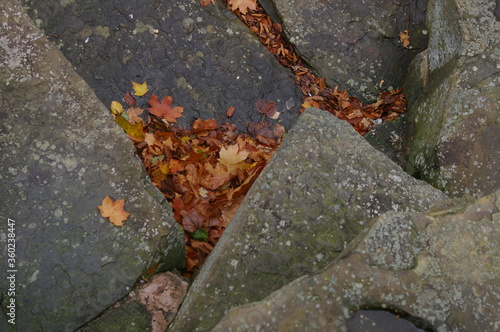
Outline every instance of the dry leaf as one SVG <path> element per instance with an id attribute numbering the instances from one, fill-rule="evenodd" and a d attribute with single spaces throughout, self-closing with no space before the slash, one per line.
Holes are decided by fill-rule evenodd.
<path id="1" fill-rule="evenodd" d="M 248 10 L 256 10 L 257 6 L 256 0 L 229 0 L 228 2 L 232 11 L 239 10 L 242 14 L 246 14 Z"/>
<path id="2" fill-rule="evenodd" d="M 132 85 L 134 90 L 134 94 L 137 96 L 142 96 L 149 91 L 148 87 L 147 86 L 147 82 L 145 82 L 141 84 L 135 83 L 137 82 L 132 82 Z"/>
<path id="3" fill-rule="evenodd" d="M 164 119 L 169 122 L 176 123 L 176 119 L 182 116 L 183 111 L 183 107 L 175 107 L 171 108 L 172 103 L 173 99 L 169 96 L 166 97 L 160 102 L 157 96 L 153 94 L 148 102 L 152 106 L 148 109 L 150 113 Z"/>
<path id="4" fill-rule="evenodd" d="M 399 39 L 405 49 L 406 48 L 410 45 L 409 31 L 407 30 L 405 30 L 399 33 Z"/>
<path id="5" fill-rule="evenodd" d="M 215 0 L 200 0 L 200 5 L 204 7 L 208 7 L 211 4 L 215 5 Z"/>
<path id="6" fill-rule="evenodd" d="M 102 217 L 109 218 L 109 221 L 114 225 L 119 227 L 123 226 L 123 222 L 128 218 L 130 214 L 124 210 L 125 200 L 123 199 L 119 199 L 113 202 L 113 201 L 108 195 L 102 200 L 102 205 L 98 206 Z"/>
<path id="7" fill-rule="evenodd" d="M 238 165 L 245 160 L 248 156 L 249 152 L 244 151 L 240 151 L 238 144 L 235 144 L 228 147 L 229 148 L 222 147 L 219 152 L 219 156 L 218 161 L 222 164 L 231 172 L 238 170 Z"/>
<path id="8" fill-rule="evenodd" d="M 110 108 L 113 115 L 118 115 L 122 113 L 123 111 L 123 107 L 119 102 L 113 101 L 112 102 Z"/>

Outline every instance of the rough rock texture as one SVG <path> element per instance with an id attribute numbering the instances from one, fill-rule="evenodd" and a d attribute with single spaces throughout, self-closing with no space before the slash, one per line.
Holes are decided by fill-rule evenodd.
<path id="1" fill-rule="evenodd" d="M 321 110 L 309 108 L 301 117 L 248 193 L 238 212 L 194 281 L 170 329 L 174 331 L 208 330 L 216 324 L 226 310 L 237 305 L 261 299 L 297 277 L 319 270 L 336 257 L 370 220 L 388 210 L 413 210 L 422 211 L 446 196 L 430 186 L 409 176 L 382 154 L 374 149 L 346 123 Z"/>
<path id="2" fill-rule="evenodd" d="M 406 86 L 410 100 L 407 120 L 410 126 L 407 142 L 409 153 L 408 162 L 405 168 L 409 173 L 418 177 L 454 196 L 469 194 L 476 196 L 482 196 L 492 192 L 500 187 L 500 112 L 500 23 L 494 16 L 495 0 L 447 0 L 445 1 L 430 1 L 428 11 L 428 21 L 430 37 L 428 49 L 413 60 Z"/>
<path id="3" fill-rule="evenodd" d="M 213 331 L 347 331 L 346 321 L 359 307 L 386 308 L 422 318 L 433 331 L 499 331 L 498 306 L 500 299 L 500 274 L 499 269 L 500 191 L 467 205 L 463 200 L 453 205 L 424 214 L 391 211 L 381 215 L 369 229 L 365 231 L 331 264 L 319 273 L 297 279 L 260 302 L 239 307 L 229 312 Z"/>
<path id="4" fill-rule="evenodd" d="M 175 106 L 185 106 L 184 116 L 180 121 L 184 126 L 197 117 L 223 120 L 228 106 L 236 106 L 236 112 L 231 121 L 235 122 L 240 130 L 245 129 L 247 121 L 258 122 L 262 116 L 256 109 L 255 104 L 259 99 L 275 100 L 280 110 L 287 110 L 280 117 L 281 122 L 288 130 L 298 117 L 301 100 L 301 94 L 288 70 L 282 67 L 242 22 L 218 0 L 216 6 L 202 7 L 199 0 L 148 0 L 134 1 L 99 0 L 71 1 L 49 0 L 44 1 L 22 0 L 30 9 L 30 14 L 60 48 L 79 73 L 94 90 L 103 103 L 108 106 L 112 100 L 120 101 L 126 91 L 131 90 L 131 81 L 142 82 L 147 81 L 153 92 L 162 97 L 172 95 Z"/>
<path id="5" fill-rule="evenodd" d="M 77 332 L 96 332 L 119 331 L 142 331 L 163 332 L 174 317 L 189 287 L 188 283 L 178 276 L 170 272 L 154 275 L 146 284 L 140 286 L 133 290 L 125 300 L 117 304 L 108 310 L 95 320 L 86 325 Z"/>
<path id="6" fill-rule="evenodd" d="M 26 14 L 17 1 L 1 1 L 0 6 L 0 139 L 0 177 L 1 225 L 0 237 L 2 252 L 6 253 L 8 235 L 7 224 L 8 217 L 15 221 L 16 251 L 16 281 L 17 327 L 19 331 L 69 331 L 82 325 L 127 294 L 139 276 L 154 263 L 162 261 L 165 269 L 181 268 L 184 263 L 183 232 L 171 216 L 171 210 L 161 194 L 149 182 L 130 140 L 114 122 L 107 108 L 101 103 L 60 52 L 45 37 Z M 116 227 L 100 216 L 98 207 L 106 195 L 126 200 L 125 209 L 131 214 L 122 227 Z M 5 266 L 0 273 L 0 287 L 4 293 L 8 286 Z M 2 306 L 4 311 L 8 299 L 4 296 Z"/>
<path id="7" fill-rule="evenodd" d="M 402 168 L 405 167 L 407 154 L 403 150 L 403 139 L 406 127 L 406 118 L 404 114 L 397 119 L 374 126 L 368 133 L 362 136 L 376 149 L 382 152 L 394 162 Z"/>
<path id="8" fill-rule="evenodd" d="M 374 100 L 373 96 L 382 88 L 392 87 L 396 88 L 401 85 L 408 65 L 417 52 L 426 45 L 426 38 L 422 26 L 427 0 L 410 0 L 404 5 L 398 1 L 376 0 L 356 1 L 350 0 L 332 1 L 272 0 L 282 20 L 285 34 L 301 55 L 315 70 L 320 76 L 324 76 L 328 85 L 333 87 L 338 85 L 341 89 L 346 89 L 352 94 L 365 100 Z M 398 34 L 405 29 L 411 30 L 412 50 L 404 49 L 400 44 Z"/>

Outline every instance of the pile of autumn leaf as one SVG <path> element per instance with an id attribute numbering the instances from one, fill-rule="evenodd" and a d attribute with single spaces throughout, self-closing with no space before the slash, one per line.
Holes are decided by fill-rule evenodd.
<path id="1" fill-rule="evenodd" d="M 235 124 L 220 124 L 214 119 L 203 120 L 196 119 L 189 130 L 173 126 L 184 111 L 182 107 L 172 107 L 173 100 L 169 95 L 161 100 L 154 94 L 146 96 L 148 90 L 146 82 L 139 84 L 132 82 L 134 93 L 127 92 L 123 99 L 127 105 L 127 110 L 117 101 L 112 102 L 111 109 L 116 121 L 134 142 L 135 146 L 153 183 L 164 195 L 172 206 L 175 220 L 185 229 L 186 255 L 186 268 L 183 275 L 190 276 L 198 270 L 215 245 L 236 212 L 244 196 L 280 144 L 285 131 L 281 125 L 264 122 L 247 125 L 252 137 L 237 133 Z M 327 87 L 323 78 L 318 77 L 305 67 L 291 45 L 283 42 L 281 25 L 272 21 L 256 0 L 222 0 L 260 39 L 281 64 L 291 69 L 304 96 L 301 112 L 308 107 L 320 108 L 348 122 L 362 135 L 370 130 L 375 123 L 394 119 L 406 111 L 406 101 L 403 93 L 400 89 L 382 93 L 378 101 L 365 106 L 356 98 L 348 95 L 347 91 Z M 118 227 L 129 215 L 124 210 L 124 200 L 113 201 L 107 196 L 100 207 L 101 214 Z M 274 101 L 258 100 L 255 109 L 273 120 L 280 116 Z M 146 110 L 137 106 L 137 97 L 149 98 L 146 102 L 151 106 Z M 234 114 L 236 108 L 230 107 L 226 113 L 228 119 Z M 215 0 L 200 0 L 202 6 L 213 4 Z M 147 273 L 154 273 L 154 268 Z"/>
<path id="2" fill-rule="evenodd" d="M 112 102 L 111 109 L 116 121 L 132 139 L 153 183 L 164 195 L 172 206 L 175 220 L 185 229 L 186 257 L 187 264 L 185 274 L 189 276 L 196 272 L 215 245 L 239 207 L 243 198 L 280 143 L 285 131 L 281 125 L 264 122 L 247 125 L 255 138 L 242 134 L 236 134 L 236 126 L 228 123 L 220 124 L 214 119 L 203 120 L 199 119 L 193 122 L 190 131 L 173 125 L 183 112 L 183 107 L 172 107 L 172 98 L 168 96 L 160 100 L 154 93 L 150 97 L 145 96 L 148 90 L 146 82 L 139 84 L 133 82 L 134 95 L 128 91 L 123 100 L 129 105 L 126 111 L 120 102 Z M 262 100 L 255 106 L 270 118 L 276 115 L 274 103 Z M 135 96 L 149 98 L 147 110 L 136 106 L 137 100 Z M 227 109 L 227 117 L 231 117 L 234 113 L 234 106 Z"/>
<path id="3" fill-rule="evenodd" d="M 305 97 L 301 112 L 308 107 L 314 107 L 322 109 L 351 124 L 360 134 L 364 134 L 372 128 L 374 124 L 392 120 L 406 112 L 406 100 L 403 91 L 399 89 L 382 93 L 377 102 L 367 105 L 363 105 L 358 98 L 349 95 L 347 91 L 327 87 L 324 79 L 317 76 L 308 68 L 304 65 L 301 59 L 292 46 L 283 40 L 283 31 L 281 25 L 273 21 L 256 0 L 221 0 L 232 11 L 256 34 L 262 43 L 277 59 L 282 65 L 291 69 L 294 74 L 296 81 Z M 398 36 L 404 48 L 409 46 L 409 38 L 407 30 Z M 201 0 L 200 5 L 207 6 L 215 3 L 215 0 Z M 381 93 L 384 89 L 383 80 L 379 87 Z"/>

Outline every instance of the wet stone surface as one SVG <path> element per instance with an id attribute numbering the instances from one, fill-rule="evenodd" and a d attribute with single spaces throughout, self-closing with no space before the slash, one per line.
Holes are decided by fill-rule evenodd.
<path id="1" fill-rule="evenodd" d="M 108 106 L 112 100 L 121 101 L 125 92 L 131 90 L 131 81 L 142 82 L 147 81 L 151 91 L 163 98 L 168 95 L 173 97 L 174 105 L 185 107 L 184 117 L 179 122 L 185 126 L 195 118 L 224 120 L 227 107 L 236 106 L 236 112 L 231 121 L 244 131 L 246 121 L 257 122 L 263 118 L 254 105 L 260 98 L 277 102 L 279 111 L 285 111 L 280 118 L 280 123 L 289 129 L 298 117 L 301 100 L 301 95 L 289 71 L 281 66 L 241 21 L 237 18 L 218 1 L 216 6 L 201 7 L 198 0 L 161 1 L 157 0 L 133 1 L 96 0 L 76 1 L 65 1 L 51 0 L 45 1 L 23 0 L 33 18 L 70 61 L 77 71 L 93 89 L 101 101 Z"/>
<path id="2" fill-rule="evenodd" d="M 18 331 L 72 331 L 95 317 L 128 293 L 139 277 L 154 264 L 160 262 L 163 269 L 183 269 L 185 253 L 182 228 L 173 220 L 170 207 L 164 198 L 148 179 L 131 141 L 117 125 L 109 112 L 60 52 L 45 37 L 23 10 L 18 1 L 0 1 L 0 113 L 2 120 L 0 124 L 0 249 L 6 254 L 8 232 L 14 233 L 16 240 L 16 276 L 16 327 Z M 116 227 L 100 215 L 98 207 L 107 195 L 114 199 L 125 199 L 125 210 L 131 214 L 121 227 Z M 3 294 L 9 288 L 5 265 L 0 272 L 0 289 Z M 0 331 L 6 331 L 4 321 L 8 298 L 2 294 Z M 14 220 L 13 231 L 7 229 L 7 218 Z"/>
<path id="3" fill-rule="evenodd" d="M 346 89 L 355 96 L 366 101 L 374 99 L 378 92 L 388 87 L 397 88 L 402 82 L 407 67 L 411 60 L 426 44 L 427 37 L 423 29 L 427 0 L 393 1 L 380 0 L 358 1 L 347 0 L 337 1 L 325 1 L 277 0 L 272 0 L 277 12 L 282 19 L 284 32 L 286 36 L 309 65 L 313 67 L 318 74 L 325 77 L 327 85 L 333 88 L 338 85 L 340 89 Z M 411 31 L 412 38 L 411 49 L 402 47 L 399 41 L 398 33 L 407 29 Z"/>

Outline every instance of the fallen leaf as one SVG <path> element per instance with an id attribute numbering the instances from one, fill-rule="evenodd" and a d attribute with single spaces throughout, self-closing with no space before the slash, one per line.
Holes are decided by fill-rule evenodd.
<path id="1" fill-rule="evenodd" d="M 119 115 L 115 117 L 115 121 L 127 134 L 133 138 L 138 141 L 140 141 L 144 140 L 144 134 L 143 127 L 141 123 L 137 123 L 134 125 L 130 124 L 122 115 Z"/>
<path id="2" fill-rule="evenodd" d="M 130 92 L 127 92 L 124 97 L 125 102 L 130 106 L 134 106 L 135 105 L 137 100 L 136 99 Z"/>
<path id="3" fill-rule="evenodd" d="M 182 116 L 183 111 L 183 107 L 177 107 L 171 108 L 172 102 L 172 97 L 169 96 L 165 97 L 160 103 L 157 95 L 153 94 L 148 102 L 152 106 L 148 109 L 150 113 L 164 119 L 169 122 L 176 123 L 176 119 Z"/>
<path id="4" fill-rule="evenodd" d="M 280 114 L 277 110 L 277 106 L 275 102 L 273 101 L 269 101 L 262 99 L 256 103 L 256 106 L 259 112 L 265 114 L 267 116 L 272 119 L 276 119 L 278 118 Z"/>
<path id="5" fill-rule="evenodd" d="M 218 161 L 222 164 L 231 172 L 238 170 L 238 165 L 245 160 L 248 156 L 249 152 L 244 151 L 240 151 L 238 144 L 234 144 L 226 148 L 223 146 L 219 152 L 219 156 Z"/>
<path id="6" fill-rule="evenodd" d="M 145 82 L 141 84 L 135 83 L 137 82 L 132 82 L 132 86 L 134 90 L 134 94 L 137 96 L 142 96 L 149 91 L 149 90 L 147 86 L 147 82 Z"/>
<path id="7" fill-rule="evenodd" d="M 114 201 L 107 195 L 103 200 L 101 205 L 98 206 L 102 217 L 109 218 L 109 220 L 113 225 L 121 227 L 130 214 L 124 210 L 125 200 L 121 199 Z"/>
<path id="8" fill-rule="evenodd" d="M 129 117 L 128 120 L 130 124 L 134 125 L 143 122 L 142 118 L 138 117 L 144 112 L 144 110 L 138 107 L 130 107 L 126 112 L 126 113 Z"/>
<path id="9" fill-rule="evenodd" d="M 110 108 L 113 115 L 116 115 L 114 116 L 121 114 L 123 111 L 123 107 L 120 103 L 116 101 L 112 101 Z"/>
<path id="10" fill-rule="evenodd" d="M 230 118 L 231 117 L 234 115 L 236 108 L 233 106 L 229 107 L 228 108 L 226 114 L 226 116 Z"/>
<path id="11" fill-rule="evenodd" d="M 207 241 L 208 237 L 208 232 L 205 230 L 201 228 L 199 228 L 194 232 L 190 234 L 193 239 L 199 241 Z"/>
<path id="12" fill-rule="evenodd" d="M 410 45 L 409 32 L 408 30 L 403 30 L 405 31 L 400 32 L 398 36 L 400 41 L 403 45 L 404 48 L 406 48 Z"/>
<path id="13" fill-rule="evenodd" d="M 215 5 L 215 0 L 200 0 L 200 5 L 206 7 L 207 7 L 211 4 Z"/>
<path id="14" fill-rule="evenodd" d="M 214 119 L 210 119 L 206 120 L 196 119 L 192 126 L 192 130 L 191 133 L 196 133 L 204 131 L 213 130 L 217 128 L 218 124 L 216 120 Z"/>
<path id="15" fill-rule="evenodd" d="M 256 10 L 257 6 L 256 0 L 229 0 L 228 2 L 232 11 L 237 10 L 239 10 L 242 14 L 246 14 L 248 10 Z"/>
<path id="16" fill-rule="evenodd" d="M 181 214 L 182 218 L 183 217 L 182 223 L 183 229 L 191 233 L 195 232 L 198 229 L 202 227 L 204 219 L 197 211 L 193 210 L 192 210 L 188 212 L 182 211 Z"/>
<path id="17" fill-rule="evenodd" d="M 284 136 L 285 132 L 285 128 L 281 125 L 277 123 L 276 123 L 273 128 L 273 133 L 276 137 L 281 138 Z"/>

